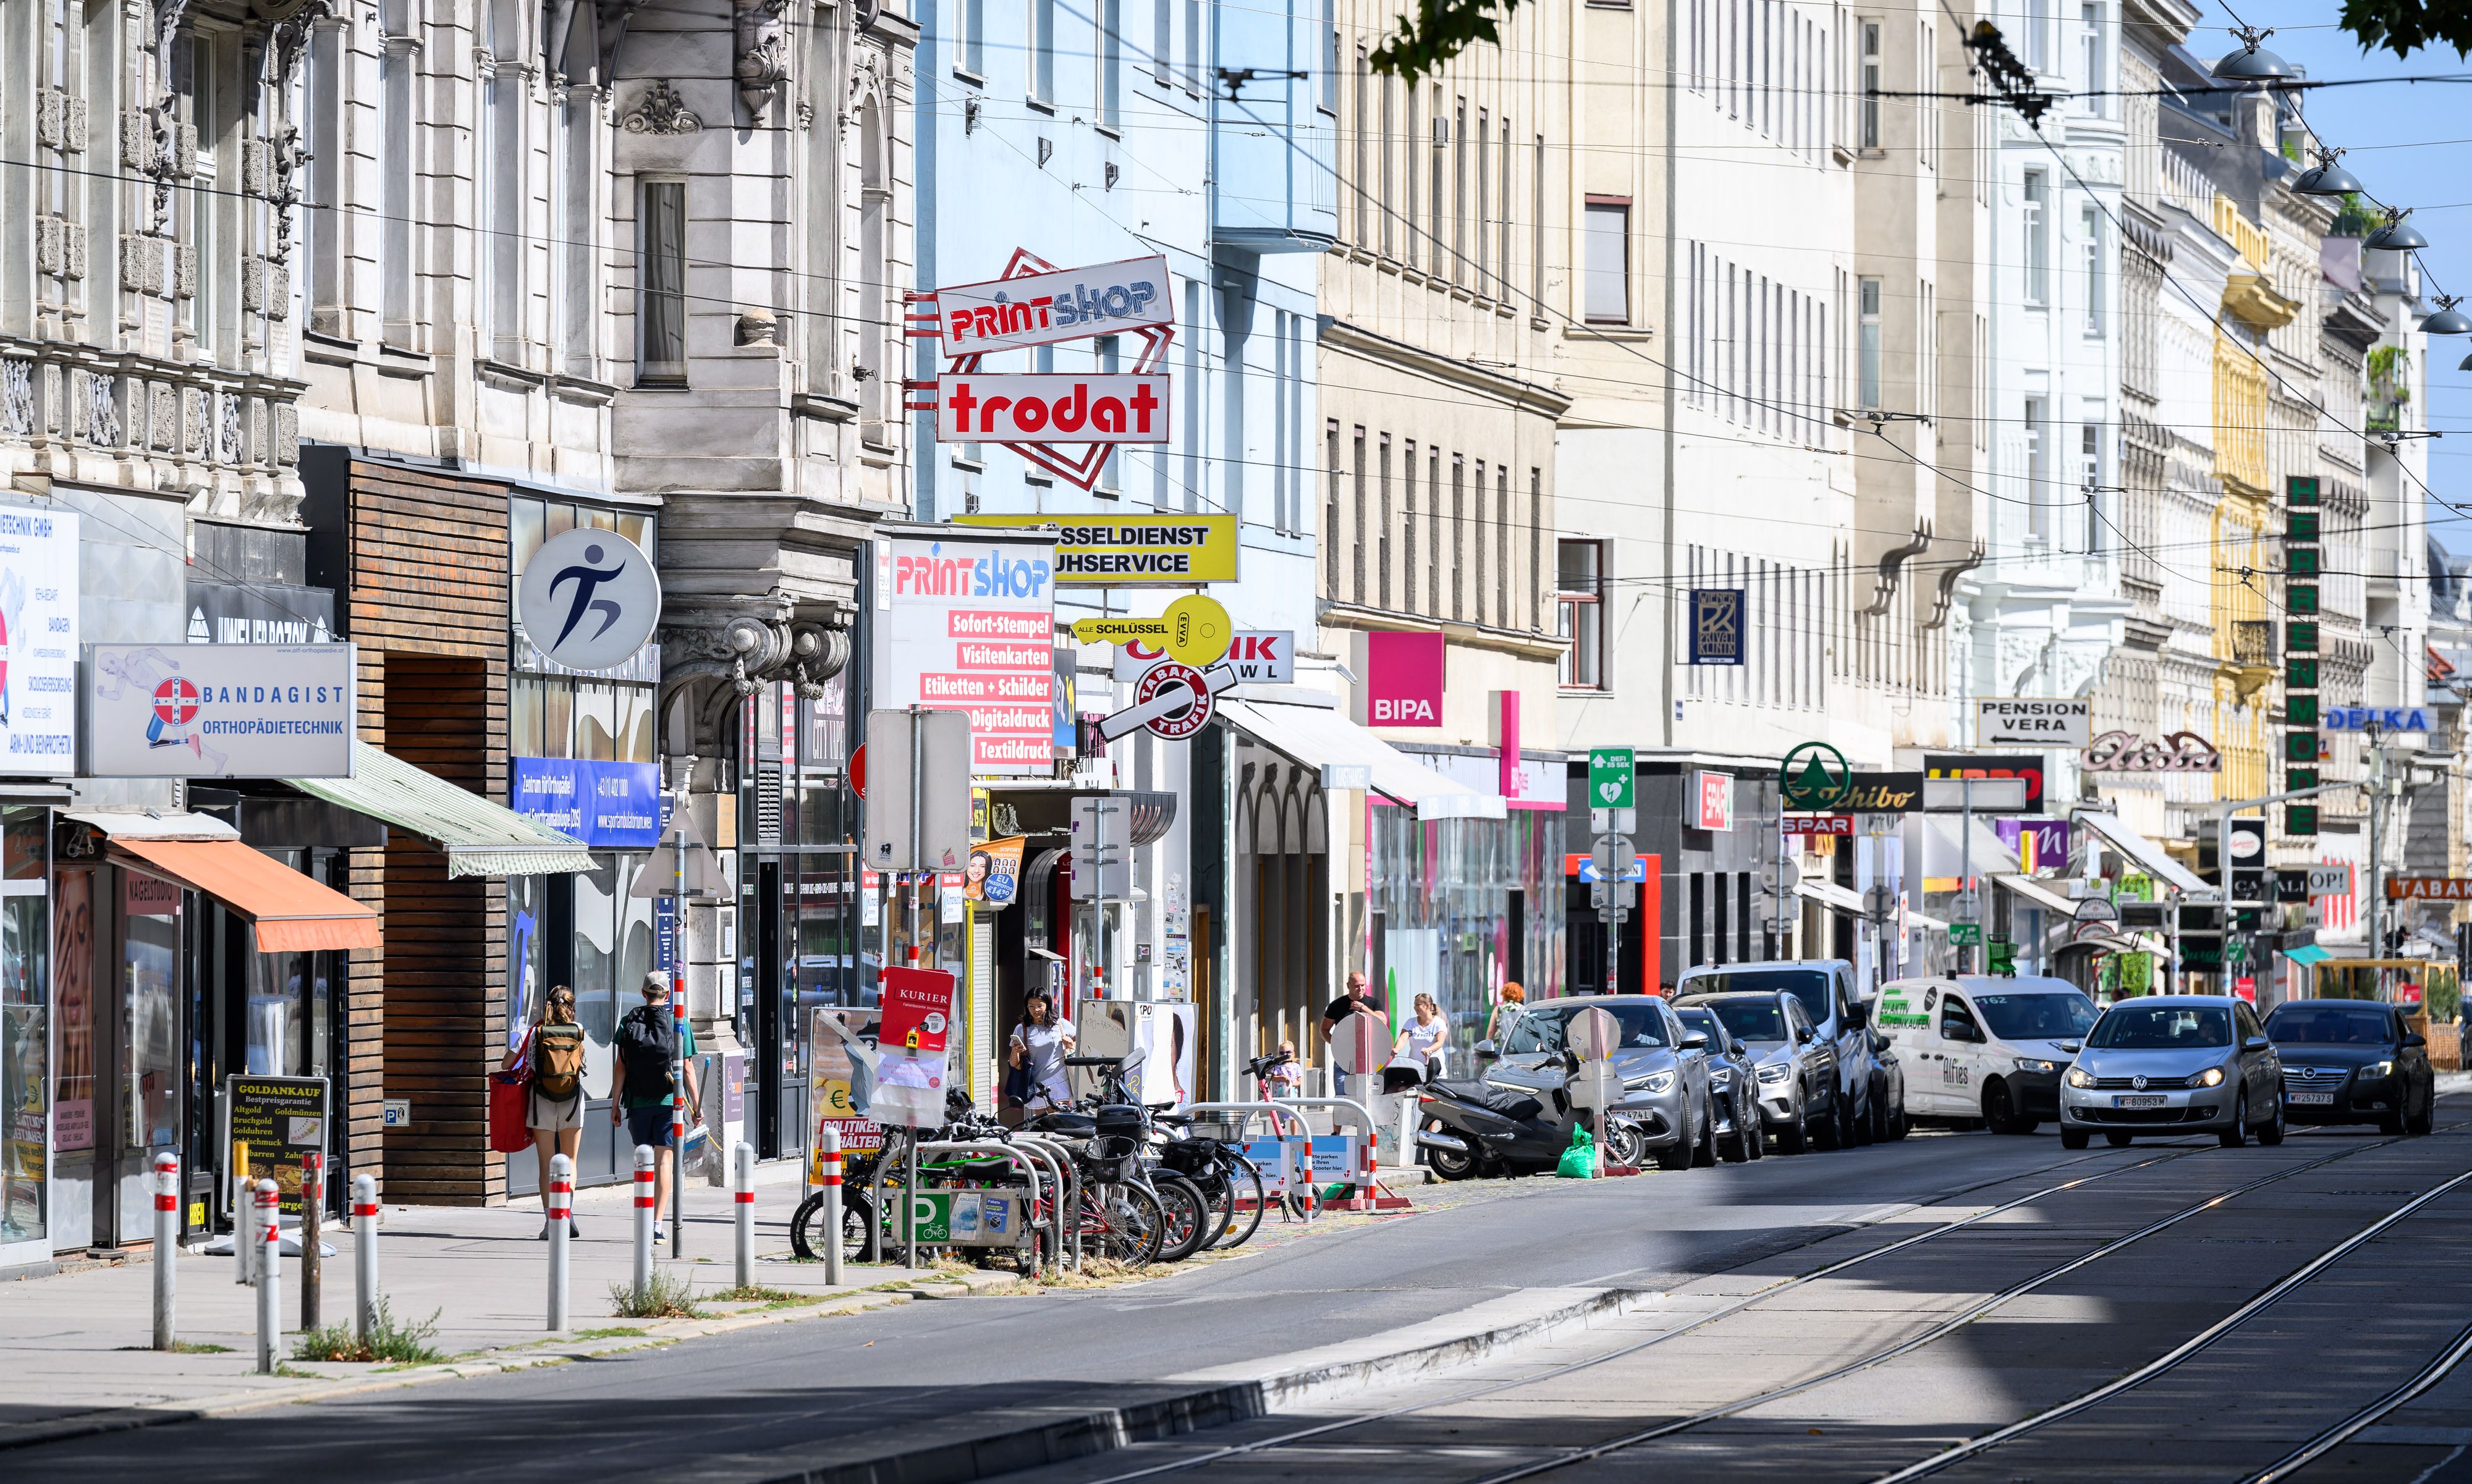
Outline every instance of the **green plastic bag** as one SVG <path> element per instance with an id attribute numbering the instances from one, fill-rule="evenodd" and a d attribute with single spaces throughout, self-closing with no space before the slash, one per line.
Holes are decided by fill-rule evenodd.
<path id="1" fill-rule="evenodd" d="M 1586 1129 L 1575 1126 L 1571 1143 L 1560 1158 L 1557 1166 L 1557 1176 L 1564 1178 L 1592 1179 L 1596 1177 L 1594 1142 Z"/>

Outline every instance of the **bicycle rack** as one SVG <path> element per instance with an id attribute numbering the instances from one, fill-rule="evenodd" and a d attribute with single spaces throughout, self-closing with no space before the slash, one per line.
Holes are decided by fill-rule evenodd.
<path id="1" fill-rule="evenodd" d="M 1278 1105 L 1289 1108 L 1324 1107 L 1355 1116 L 1365 1130 L 1362 1171 L 1349 1182 L 1362 1193 L 1339 1200 L 1322 1203 L 1329 1209 L 1347 1211 L 1390 1211 L 1407 1209 L 1413 1204 L 1409 1199 L 1388 1191 L 1378 1185 L 1375 1174 L 1378 1127 L 1367 1106 L 1351 1098 L 1332 1096 L 1307 1096 L 1275 1099 Z"/>
<path id="2" fill-rule="evenodd" d="M 1042 1135 L 1014 1132 L 1009 1142 L 1050 1165 L 1053 1180 L 1050 1189 L 1058 1193 L 1050 1208 L 1050 1225 L 1058 1237 L 1051 1264 L 1060 1278 L 1065 1262 L 1063 1236 L 1067 1213 L 1079 1213 L 1080 1180 L 1069 1150 L 1058 1142 Z M 1078 1273 L 1082 1267 L 1079 1217 L 1071 1222 L 1072 1269 Z"/>
<path id="3" fill-rule="evenodd" d="M 992 1141 L 922 1141 L 915 1145 L 917 1155 L 942 1154 L 1002 1158 L 1022 1170 L 1029 1180 L 1029 1203 L 1022 1208 L 1021 1233 L 1031 1243 L 1034 1267 L 1037 1257 L 1036 1214 L 1045 1187 L 1037 1165 L 1030 1152 L 1007 1142 Z M 896 1227 L 896 1234 L 909 1230 L 916 1218 L 915 1200 L 922 1192 L 905 1185 L 903 1189 L 904 1205 L 901 1224 Z M 953 1247 L 986 1247 L 1019 1246 L 1019 1242 L 1002 1243 L 981 1239 L 963 1239 L 950 1232 L 942 1245 Z M 1009 1194 L 1017 1191 L 1018 1188 L 1001 1188 Z M 986 1237 L 983 1230 L 975 1236 Z"/>
<path id="4" fill-rule="evenodd" d="M 1255 1115 L 1268 1116 L 1273 1138 L 1283 1137 L 1279 1120 L 1283 1118 L 1293 1120 L 1297 1134 L 1304 1140 L 1305 1165 L 1301 1174 L 1292 1168 L 1288 1171 L 1288 1186 L 1301 1185 L 1303 1197 L 1309 1206 L 1319 1205 L 1319 1199 L 1312 1170 L 1312 1131 L 1295 1106 L 1287 1101 L 1262 1101 L 1192 1102 L 1181 1111 L 1187 1116 L 1217 1112 L 1245 1114 L 1248 1119 Z"/>

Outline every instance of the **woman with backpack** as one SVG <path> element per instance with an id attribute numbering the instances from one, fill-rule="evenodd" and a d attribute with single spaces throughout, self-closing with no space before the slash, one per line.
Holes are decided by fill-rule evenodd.
<path id="1" fill-rule="evenodd" d="M 522 1045 L 509 1053 L 501 1071 L 510 1071 L 520 1063 L 529 1068 L 527 1125 L 532 1132 L 539 1169 L 539 1188 L 546 1212 L 551 1181 L 552 1155 L 566 1154 L 572 1166 L 578 1155 L 586 1097 L 582 1079 L 585 1036 L 577 1019 L 574 994 L 568 986 L 559 984 L 547 992 L 538 1021 L 529 1029 Z M 581 1235 L 570 1211 L 569 1234 Z M 550 1230 L 546 1218 L 538 1238 L 547 1240 Z"/>

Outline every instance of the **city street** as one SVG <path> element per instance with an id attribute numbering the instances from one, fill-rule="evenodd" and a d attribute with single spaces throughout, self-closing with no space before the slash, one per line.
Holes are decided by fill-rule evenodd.
<path id="1" fill-rule="evenodd" d="M 1207 1372 L 1274 1376 L 1336 1346 L 1458 1329 L 1548 1290 L 1630 1290 L 1631 1302 L 1476 1362 L 1323 1397 L 1248 1421 L 1052 1464 L 1021 1479 L 1382 1477 L 1439 1481 L 1694 1475 L 1871 1480 L 1924 1463 L 1964 1479 L 2248 1479 L 2413 1378 L 2463 1333 L 2466 1284 L 2458 1260 L 2472 1233 L 2472 1110 L 2450 1098 L 2434 1138 L 2388 1140 L 2365 1130 L 2297 1131 L 2278 1149 L 2179 1139 L 2067 1155 L 2054 1137 L 1919 1134 L 1900 1143 L 1589 1184 L 1529 1180 L 1423 1189 L 1417 1213 L 1343 1225 L 1137 1286 L 921 1304 L 693 1340 L 613 1357 L 13 1449 L 0 1466 L 16 1479 L 259 1479 L 348 1472 L 356 1481 L 590 1477 L 726 1481 L 861 1477 L 851 1464 L 935 1436 L 961 1438 L 1039 1408 L 1125 1407 Z M 2294 1475 L 2304 1479 L 2472 1479 L 2466 1371 L 2369 1425 Z M 2227 1319 L 2245 1321 L 2150 1378 L 2144 1369 Z M 1968 1443 L 2035 1416 L 2045 1425 L 1973 1454 Z M 2290 1295 L 2251 1312 L 2243 1307 L 2296 1278 Z M 949 1467 L 902 1478 L 986 1476 Z"/>

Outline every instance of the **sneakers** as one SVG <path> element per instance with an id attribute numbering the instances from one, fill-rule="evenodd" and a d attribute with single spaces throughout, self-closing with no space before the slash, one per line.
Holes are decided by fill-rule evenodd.
<path id="1" fill-rule="evenodd" d="M 656 1222 L 653 1230 L 653 1239 L 656 1244 L 667 1239 L 666 1229 Z"/>
<path id="2" fill-rule="evenodd" d="M 545 1241 L 549 1239 L 551 1228 L 550 1224 L 546 1219 L 536 1237 L 537 1240 Z"/>
<path id="3" fill-rule="evenodd" d="M 568 1225 L 568 1232 L 571 1237 L 580 1237 L 580 1227 L 570 1214 Z"/>

